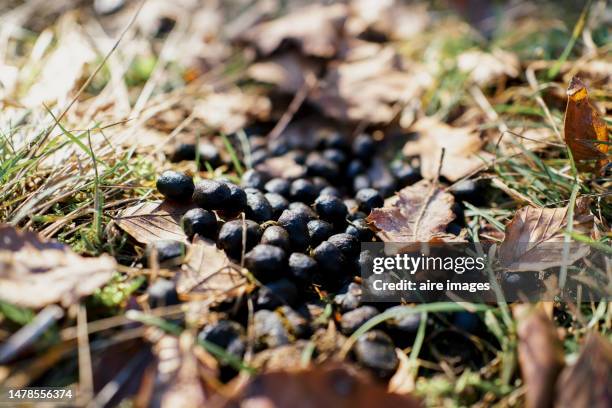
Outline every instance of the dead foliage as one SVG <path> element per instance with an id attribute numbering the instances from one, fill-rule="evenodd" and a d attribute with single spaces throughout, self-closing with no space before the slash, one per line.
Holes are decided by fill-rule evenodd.
<path id="1" fill-rule="evenodd" d="M 108 255 L 88 258 L 76 254 L 67 246 L 55 241 L 44 241 L 34 232 L 20 230 L 5 224 L 0 226 L 0 299 L 20 306 L 38 309 L 50 304 L 59 303 L 66 307 L 77 302 L 82 298 L 91 294 L 110 279 L 116 268 L 116 261 Z"/>
<path id="2" fill-rule="evenodd" d="M 389 242 L 428 242 L 434 239 L 450 239 L 451 235 L 445 232 L 446 227 L 455 217 L 452 211 L 454 200 L 453 196 L 431 182 L 424 180 L 418 183 L 400 190 L 395 198 L 387 202 L 383 208 L 373 210 L 367 218 L 368 222 L 377 229 L 377 234 L 382 241 Z"/>
<path id="3" fill-rule="evenodd" d="M 504 239 L 499 249 L 499 255 L 502 266 L 511 271 L 525 271 L 542 270 L 563 264 L 563 258 L 564 246 L 567 246 L 568 254 L 567 263 L 571 264 L 584 257 L 590 252 L 590 248 L 586 245 L 575 242 L 564 244 L 565 238 L 565 231 L 568 221 L 568 207 L 556 208 L 537 208 L 528 206 L 520 209 L 508 225 Z M 594 227 L 594 217 L 590 212 L 588 199 L 577 201 L 574 216 L 574 231 L 590 235 Z"/>

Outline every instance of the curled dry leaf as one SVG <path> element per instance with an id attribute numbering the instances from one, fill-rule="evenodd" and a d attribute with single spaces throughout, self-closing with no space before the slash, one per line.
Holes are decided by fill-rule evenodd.
<path id="1" fill-rule="evenodd" d="M 518 357 L 523 380 L 526 387 L 526 397 L 525 406 L 529 408 L 548 407 L 552 405 L 554 394 L 553 394 L 555 382 L 564 364 L 563 350 L 562 345 L 558 337 L 556 328 L 542 307 L 533 308 L 529 305 L 517 305 L 513 310 L 514 316 L 517 321 L 518 347 Z"/>
<path id="2" fill-rule="evenodd" d="M 413 129 L 418 132 L 417 140 L 407 142 L 403 149 L 403 153 L 406 157 L 419 155 L 421 159 L 421 172 L 424 178 L 434 179 L 437 175 L 442 148 L 445 152 L 440 174 L 451 181 L 456 181 L 485 167 L 492 161 L 493 155 L 482 150 L 484 143 L 479 134 L 472 127 L 453 127 L 430 117 L 423 117 L 413 125 Z"/>
<path id="3" fill-rule="evenodd" d="M 516 78 L 520 71 L 520 64 L 519 60 L 515 54 L 499 49 L 495 49 L 490 53 L 485 52 L 478 50 L 473 50 L 467 51 L 459 55 L 457 59 L 457 63 L 459 70 L 469 74 L 470 79 L 476 84 L 483 87 L 495 84 L 498 81 L 506 77 L 512 78 Z"/>
<path id="4" fill-rule="evenodd" d="M 396 0 L 379 1 L 381 0 L 355 0 L 350 3 L 351 11 L 351 16 L 347 23 L 347 31 L 352 35 L 357 36 L 368 31 L 386 36 L 389 40 L 406 40 L 411 38 L 425 30 L 430 22 L 430 18 L 426 4 L 418 4 L 408 5 Z"/>
<path id="5" fill-rule="evenodd" d="M 69 247 L 55 241 L 42 241 L 38 235 L 32 232 L 18 230 L 10 225 L 0 225 L 0 299 L 16 305 L 32 308 L 39 308 L 59 302 L 64 306 L 68 306 L 76 302 L 82 297 L 89 295 L 109 280 L 115 271 L 116 261 L 108 255 L 92 258 L 83 257 L 71 251 Z"/>
<path id="6" fill-rule="evenodd" d="M 317 106 L 329 117 L 344 121 L 365 121 L 371 123 L 386 124 L 395 118 L 401 111 L 401 105 L 419 97 L 432 80 L 428 74 L 418 74 L 407 71 L 395 51 L 390 47 L 382 47 L 379 52 L 362 59 L 341 62 L 329 65 L 326 77 L 313 89 L 309 100 Z M 354 50 L 350 53 L 358 52 Z"/>
<path id="7" fill-rule="evenodd" d="M 388 391 L 398 394 L 408 394 L 414 391 L 416 384 L 416 377 L 418 366 L 418 362 L 411 362 L 410 358 L 400 349 L 396 349 L 396 354 L 399 360 L 399 365 L 394 375 L 390 378 L 388 386 Z"/>
<path id="8" fill-rule="evenodd" d="M 506 233 L 498 253 L 501 265 L 509 271 L 537 271 L 563 265 L 564 232 L 567 225 L 568 207 L 558 208 L 539 208 L 528 206 L 520 209 L 506 228 Z M 574 231 L 589 235 L 594 227 L 594 218 L 589 209 L 588 200 L 578 199 L 574 213 Z M 568 263 L 572 264 L 588 254 L 590 250 L 588 245 L 574 242 L 569 243 Z"/>
<path id="9" fill-rule="evenodd" d="M 304 166 L 299 164 L 295 160 L 295 155 L 291 152 L 281 156 L 272 157 L 268 159 L 256 166 L 257 170 L 265 173 L 272 177 L 279 177 L 289 179 L 293 179 L 298 178 L 304 175 L 306 170 Z"/>
<path id="10" fill-rule="evenodd" d="M 137 241 L 146 244 L 161 240 L 168 240 L 185 241 L 188 240 L 180 225 L 180 219 L 189 209 L 194 208 L 193 204 L 186 205 L 168 201 L 156 201 L 140 203 L 127 208 L 120 212 L 114 220 L 119 227 L 130 235 Z"/>
<path id="11" fill-rule="evenodd" d="M 275 85 L 280 91 L 288 93 L 295 93 L 303 86 L 308 76 L 316 77 L 322 65 L 315 60 L 309 59 L 295 52 L 288 52 L 280 55 L 276 55 L 269 58 L 253 64 L 247 69 L 247 75 L 251 78 L 261 82 L 269 83 Z"/>
<path id="12" fill-rule="evenodd" d="M 589 334 L 581 351 L 577 361 L 562 372 L 557 383 L 555 408 L 606 408 L 612 406 L 612 396 L 610 392 L 612 388 L 612 345 L 609 340 L 594 332 Z"/>
<path id="13" fill-rule="evenodd" d="M 310 369 L 294 372 L 275 371 L 262 374 L 252 379 L 241 388 L 236 395 L 222 405 L 226 408 L 233 407 L 260 406 L 269 408 L 292 407 L 298 408 L 319 407 L 354 408 L 382 406 L 421 407 L 420 401 L 411 396 L 389 393 L 384 388 L 348 365 L 331 365 L 314 367 Z"/>
<path id="14" fill-rule="evenodd" d="M 247 126 L 249 122 L 253 120 L 264 121 L 268 119 L 271 109 L 271 102 L 267 97 L 235 90 L 222 93 L 214 93 L 200 100 L 195 101 L 193 108 L 193 112 L 194 118 L 201 120 L 206 127 L 228 133 L 233 133 Z"/>
<path id="15" fill-rule="evenodd" d="M 208 301 L 215 302 L 238 296 L 246 290 L 247 280 L 240 271 L 240 267 L 231 262 L 224 251 L 216 247 L 213 241 L 195 237 L 193 244 L 189 247 L 186 261 L 177 277 L 177 293 L 195 299 L 204 299 Z"/>
<path id="16" fill-rule="evenodd" d="M 609 147 L 606 143 L 610 141 L 607 127 L 600 114 L 590 101 L 588 95 L 587 89 L 584 83 L 577 77 L 573 77 L 567 90 L 568 99 L 566 107 L 564 125 L 564 137 L 565 141 L 572 153 L 573 158 L 580 169 L 587 170 L 592 167 L 597 171 L 610 162 L 608 153 Z M 596 160 L 594 167 L 583 161 Z"/>
<path id="17" fill-rule="evenodd" d="M 312 56 L 326 58 L 332 57 L 336 54 L 341 37 L 341 32 L 347 16 L 347 6 L 340 4 L 334 4 L 330 6 L 314 5 L 302 8 L 297 11 L 283 17 L 270 21 L 258 24 L 241 35 L 241 39 L 254 45 L 261 54 L 268 55 L 274 51 L 284 42 L 288 42 L 297 46 L 302 53 Z"/>
<path id="18" fill-rule="evenodd" d="M 452 208 L 455 198 L 449 193 L 445 192 L 436 185 L 426 180 L 422 180 L 416 184 L 406 187 L 398 192 L 396 198 L 392 200 L 388 200 L 383 208 L 374 209 L 367 218 L 367 222 L 378 230 L 377 234 L 380 239 L 386 242 L 429 242 L 433 239 L 447 240 L 457 237 L 445 233 L 446 226 L 455 218 Z"/>

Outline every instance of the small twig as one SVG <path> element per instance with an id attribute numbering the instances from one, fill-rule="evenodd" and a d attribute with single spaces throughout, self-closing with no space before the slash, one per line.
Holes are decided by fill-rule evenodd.
<path id="1" fill-rule="evenodd" d="M 129 361 L 114 378 L 105 385 L 88 407 L 100 407 L 107 406 L 108 404 L 126 382 L 131 379 L 134 371 L 149 360 L 150 356 L 150 350 L 141 350 L 138 354 Z"/>
<path id="2" fill-rule="evenodd" d="M 191 114 L 181 121 L 177 127 L 173 129 L 171 133 L 166 137 L 164 141 L 157 146 L 153 152 L 155 154 L 161 151 L 166 145 L 174 140 L 178 134 L 182 131 L 194 120 L 196 116 L 193 111 Z"/>
<path id="3" fill-rule="evenodd" d="M 117 327 L 132 323 L 132 321 L 128 319 L 123 315 L 118 315 L 90 322 L 87 327 L 88 333 L 89 335 L 103 331 L 113 329 Z M 184 314 L 184 304 L 177 304 L 179 305 L 166 306 L 152 309 L 150 313 L 155 316 L 175 317 Z M 69 327 L 64 329 L 60 333 L 60 338 L 65 342 L 72 341 L 78 337 L 78 327 Z"/>
<path id="4" fill-rule="evenodd" d="M 9 362 L 19 354 L 19 352 L 26 348 L 38 339 L 52 325 L 58 320 L 62 318 L 64 314 L 63 310 L 58 305 L 50 305 L 45 308 L 28 324 L 20 329 L 9 338 L 4 344 L 0 345 L 0 365 Z"/>
<path id="5" fill-rule="evenodd" d="M 534 207 L 538 207 L 534 201 L 527 196 L 514 189 L 510 187 L 497 177 L 491 178 L 491 184 L 496 187 L 503 191 L 511 197 L 520 202 L 526 203 Z"/>
<path id="6" fill-rule="evenodd" d="M 241 242 L 242 246 L 241 253 L 240 267 L 244 269 L 244 260 L 246 251 L 247 235 L 246 216 L 244 212 L 241 213 L 242 229 L 242 233 Z"/>
<path id="7" fill-rule="evenodd" d="M 306 99 L 310 91 L 314 86 L 316 82 L 316 77 L 311 73 L 307 73 L 304 82 L 301 87 L 295 95 L 288 108 L 284 113 L 281 118 L 270 132 L 268 135 L 269 140 L 273 140 L 277 139 L 287 126 L 295 114 Z"/>
<path id="8" fill-rule="evenodd" d="M 540 94 L 540 91 L 533 67 L 531 65 L 527 67 L 526 72 L 526 78 L 530 86 L 535 93 L 535 97 L 536 101 L 544 111 L 547 119 L 553 128 L 553 129 L 559 140 L 563 143 L 564 141 L 551 113 L 548 107 Z"/>
<path id="9" fill-rule="evenodd" d="M 93 396 L 94 385 L 93 384 L 93 374 L 87 324 L 87 312 L 85 306 L 78 304 L 77 321 L 77 331 L 79 374 L 79 397 L 82 403 L 90 401 Z"/>
<path id="10" fill-rule="evenodd" d="M 472 96 L 476 102 L 484 112 L 487 116 L 490 121 L 494 122 L 499 121 L 498 128 L 502 134 L 505 132 L 509 132 L 509 129 L 505 122 L 500 120 L 499 116 L 486 97 L 479 86 L 475 85 L 470 87 L 469 91 Z"/>
<path id="11" fill-rule="evenodd" d="M 166 65 L 170 53 L 174 51 L 179 41 L 180 35 L 184 33 L 176 27 L 174 27 L 168 35 L 156 60 L 155 61 L 153 69 L 142 89 L 138 97 L 130 114 L 130 116 L 139 116 L 149 100 L 154 91 Z M 181 18 L 178 22 L 182 22 Z"/>

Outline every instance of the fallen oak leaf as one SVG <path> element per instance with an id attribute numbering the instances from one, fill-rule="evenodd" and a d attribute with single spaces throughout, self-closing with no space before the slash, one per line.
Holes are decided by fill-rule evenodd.
<path id="1" fill-rule="evenodd" d="M 66 307 L 77 302 L 80 298 L 91 294 L 109 280 L 116 269 L 116 261 L 108 255 L 89 258 L 83 257 L 75 253 L 67 246 L 55 241 L 44 241 L 34 232 L 20 230 L 8 225 L 0 225 L 0 299 L 19 306 L 38 309 L 50 304 L 59 303 Z"/>
<path id="2" fill-rule="evenodd" d="M 368 223 L 376 228 L 378 237 L 384 242 L 429 242 L 434 239 L 439 239 L 443 240 L 456 238 L 455 236 L 445 233 L 446 226 L 455 218 L 452 208 L 454 201 L 454 197 L 440 188 L 435 184 L 427 180 L 422 180 L 417 183 L 400 190 L 392 200 L 387 200 L 383 208 L 373 209 L 366 219 Z"/>
<path id="3" fill-rule="evenodd" d="M 554 397 L 554 386 L 558 376 L 564 364 L 563 347 L 558 337 L 556 328 L 542 307 L 533 308 L 529 305 L 516 305 L 513 311 L 517 323 L 518 345 L 518 357 L 523 380 L 526 388 L 525 405 L 528 408 L 551 407 Z"/>
<path id="4" fill-rule="evenodd" d="M 412 128 L 419 133 L 417 140 L 407 142 L 403 149 L 403 154 L 408 157 L 419 155 L 421 162 L 421 172 L 424 178 L 433 179 L 437 178 L 440 156 L 443 148 L 445 152 L 440 174 L 452 182 L 456 181 L 486 167 L 493 159 L 493 155 L 482 150 L 485 142 L 472 127 L 454 127 L 430 117 L 425 117 L 418 120 Z"/>
<path id="5" fill-rule="evenodd" d="M 207 299 L 212 303 L 241 295 L 245 291 L 248 282 L 241 272 L 240 266 L 232 263 L 225 252 L 217 247 L 215 242 L 196 236 L 192 245 L 189 246 L 185 263 L 177 275 L 177 291 L 179 295 L 193 299 Z"/>
<path id="6" fill-rule="evenodd" d="M 606 408 L 612 406 L 612 397 L 610 393 L 612 389 L 612 346 L 611 342 L 597 333 L 593 332 L 588 335 L 577 360 L 574 364 L 565 368 L 558 379 L 556 387 L 556 398 L 555 407 L 562 408 Z"/>
<path id="7" fill-rule="evenodd" d="M 556 208 L 539 208 L 527 206 L 517 211 L 511 222 L 506 226 L 506 233 L 498 252 L 500 263 L 507 271 L 515 272 L 526 271 L 537 271 L 563 265 L 563 249 L 565 238 L 564 232 L 567 225 L 568 207 Z M 594 217 L 590 212 L 587 199 L 577 199 L 574 215 L 574 231 L 589 235 L 594 227 Z M 588 254 L 590 250 L 589 245 L 573 242 L 568 244 L 569 248 L 567 262 L 572 264 Z"/>
<path id="8" fill-rule="evenodd" d="M 137 204 L 122 210 L 114 220 L 117 226 L 129 234 L 137 241 L 144 244 L 148 244 L 161 240 L 171 240 L 187 242 L 187 238 L 180 225 L 180 219 L 188 210 L 196 206 L 193 204 L 184 204 L 168 201 L 152 201 Z"/>
<path id="9" fill-rule="evenodd" d="M 577 77 L 573 77 L 567 90 L 568 97 L 565 114 L 564 125 L 564 139 L 572 154 L 578 168 L 582 170 L 593 168 L 597 172 L 609 162 L 608 154 L 609 146 L 605 143 L 609 142 L 608 129 L 600 114 L 590 101 L 585 84 Z M 598 162 L 593 166 L 583 161 L 594 160 Z"/>

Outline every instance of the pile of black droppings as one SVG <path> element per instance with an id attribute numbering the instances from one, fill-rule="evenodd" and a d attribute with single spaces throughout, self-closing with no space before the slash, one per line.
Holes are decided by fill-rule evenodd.
<path id="1" fill-rule="evenodd" d="M 369 254 L 361 252 L 361 243 L 377 239 L 365 220 L 371 210 L 383 206 L 384 198 L 420 179 L 419 170 L 405 161 L 395 160 L 387 164 L 388 176 L 380 180 L 371 180 L 368 170 L 377 154 L 377 144 L 369 134 L 358 135 L 350 144 L 339 132 L 321 136 L 316 149 L 308 152 L 290 148 L 281 142 L 265 144 L 259 136 L 251 137 L 251 164 L 255 168 L 274 156 L 291 154 L 295 161 L 304 167 L 303 175 L 290 179 L 272 177 L 264 171 L 250 169 L 243 173 L 239 183 L 233 183 L 227 178 L 201 180 L 194 184 L 191 177 L 175 171 L 165 171 L 157 179 L 157 190 L 168 200 L 197 205 L 182 217 L 181 225 L 190 240 L 196 235 L 213 240 L 237 263 L 242 263 L 262 285 L 253 295 L 255 351 L 286 345 L 301 338 L 310 338 L 316 330 L 326 330 L 321 320 L 326 304 L 330 302 L 334 311 L 331 316 L 342 335 L 349 336 L 365 322 L 393 305 L 388 303 L 362 304 L 360 284 L 360 264 Z M 395 347 L 409 345 L 419 327 L 419 313 L 399 320 L 391 320 L 359 338 L 353 349 L 352 358 L 381 378 L 388 378 L 398 366 Z M 226 308 L 226 319 L 206 325 L 199 334 L 200 338 L 216 344 L 240 358 L 246 350 L 247 309 L 244 304 Z M 214 145 L 207 143 L 197 146 L 180 144 L 171 156 L 172 161 L 197 160 L 213 168 L 226 164 Z M 171 280 L 157 280 L 148 289 L 151 306 L 167 305 L 179 302 Z M 157 256 L 166 264 L 180 263 L 185 252 L 180 243 L 155 243 Z"/>

